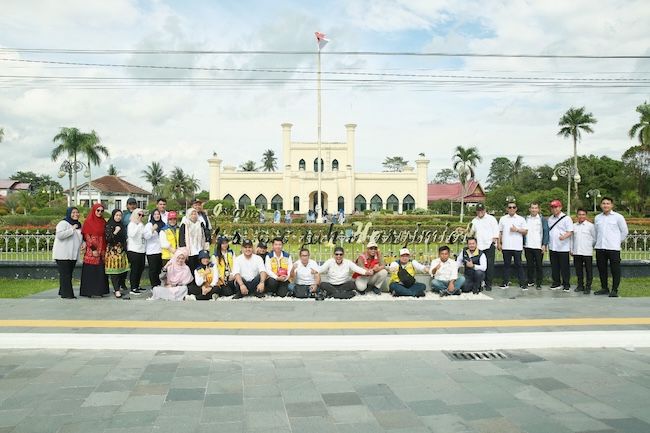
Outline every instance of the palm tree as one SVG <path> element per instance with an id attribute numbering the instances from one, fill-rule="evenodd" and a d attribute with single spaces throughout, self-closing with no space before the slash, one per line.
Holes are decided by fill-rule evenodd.
<path id="1" fill-rule="evenodd" d="M 524 166 L 523 161 L 523 157 L 522 155 L 518 155 L 515 160 L 510 163 L 511 175 L 511 182 L 514 186 L 515 185 Z"/>
<path id="2" fill-rule="evenodd" d="M 163 170 L 161 164 L 155 161 L 148 165 L 146 169 L 142 171 L 142 176 L 152 187 L 152 194 L 157 197 L 161 195 L 163 185 L 167 180 Z"/>
<path id="3" fill-rule="evenodd" d="M 460 222 L 463 222 L 464 212 L 464 197 L 466 194 L 466 189 L 467 185 L 475 176 L 475 169 L 478 163 L 482 161 L 482 158 L 478 152 L 478 149 L 474 146 L 466 148 L 458 145 L 452 158 L 453 164 L 453 168 L 458 174 L 461 184 L 461 203 Z"/>
<path id="4" fill-rule="evenodd" d="M 634 124 L 631 128 L 629 132 L 629 137 L 633 139 L 638 133 L 638 140 L 642 146 L 650 146 L 650 104 L 645 102 L 641 105 L 637 106 L 636 110 L 640 115 L 640 119 L 638 123 Z"/>
<path id="5" fill-rule="evenodd" d="M 118 175 L 118 171 L 116 167 L 112 164 L 111 163 L 107 170 L 107 175 L 113 176 L 117 176 Z"/>
<path id="6" fill-rule="evenodd" d="M 36 204 L 36 200 L 30 192 L 26 191 L 20 191 L 16 193 L 17 198 L 17 202 L 19 206 L 23 207 L 23 213 L 26 215 Z"/>
<path id="7" fill-rule="evenodd" d="M 53 142 L 59 144 L 52 150 L 51 157 L 52 161 L 56 161 L 62 154 L 66 153 L 69 158 L 72 158 L 72 168 L 68 173 L 70 184 L 72 184 L 73 173 L 74 175 L 74 187 L 69 193 L 72 203 L 72 198 L 74 195 L 74 204 L 77 204 L 77 171 L 73 169 L 77 167 L 77 154 L 82 152 L 82 147 L 85 140 L 88 138 L 76 128 L 62 127 L 57 135 L 53 138 Z"/>
<path id="8" fill-rule="evenodd" d="M 407 166 L 408 162 L 403 159 L 403 157 L 399 156 L 389 157 L 387 156 L 382 164 L 386 171 L 393 172 L 401 172 Z"/>
<path id="9" fill-rule="evenodd" d="M 273 150 L 267 149 L 263 154 L 262 163 L 263 171 L 270 172 L 274 172 L 277 167 L 277 158 Z"/>
<path id="10" fill-rule="evenodd" d="M 91 180 L 92 182 L 91 169 L 91 165 L 99 165 L 101 161 L 101 154 L 109 158 L 109 151 L 104 145 L 100 144 L 101 140 L 94 129 L 90 133 L 84 134 L 85 139 L 80 150 L 87 158 L 88 179 L 89 190 L 90 192 Z M 92 206 L 92 198 L 89 193 L 89 200 Z"/>
<path id="11" fill-rule="evenodd" d="M 192 175 L 188 175 L 180 167 L 175 167 L 165 181 L 163 188 L 165 194 L 169 199 L 185 203 L 185 209 L 188 205 L 188 200 L 192 198 L 200 186 L 198 180 Z"/>
<path id="12" fill-rule="evenodd" d="M 581 130 L 588 133 L 592 133 L 594 132 L 590 125 L 596 124 L 597 122 L 592 113 L 586 113 L 586 108 L 584 107 L 576 108 L 572 107 L 560 118 L 558 125 L 562 127 L 557 134 L 566 138 L 571 137 L 573 138 L 574 156 L 574 190 L 575 201 L 578 201 L 578 183 L 580 179 L 578 172 L 577 159 L 577 143 L 581 138 Z"/>
<path id="13" fill-rule="evenodd" d="M 3 140 L 4 136 L 4 129 L 2 128 L 0 128 L 0 144 Z"/>
<path id="14" fill-rule="evenodd" d="M 244 163 L 240 165 L 240 170 L 248 172 L 257 171 L 257 168 L 254 161 L 250 160 L 249 160 Z"/>

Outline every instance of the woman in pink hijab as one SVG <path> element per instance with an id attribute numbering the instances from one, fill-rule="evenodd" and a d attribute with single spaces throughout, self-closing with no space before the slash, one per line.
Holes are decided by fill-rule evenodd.
<path id="1" fill-rule="evenodd" d="M 187 286 L 193 279 L 192 272 L 185 262 L 188 256 L 189 252 L 186 247 L 181 247 L 176 250 L 172 258 L 165 266 L 161 275 L 162 285 L 152 288 L 152 297 L 147 300 L 161 299 L 174 301 L 189 300 Z"/>

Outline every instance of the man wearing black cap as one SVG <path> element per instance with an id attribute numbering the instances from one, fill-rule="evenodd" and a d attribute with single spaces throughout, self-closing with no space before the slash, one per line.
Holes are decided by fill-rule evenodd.
<path id="1" fill-rule="evenodd" d="M 199 218 L 203 223 L 205 235 L 205 238 L 207 242 L 211 243 L 211 234 L 212 230 L 210 222 L 207 214 L 203 208 L 203 201 L 199 199 L 195 199 L 192 203 L 192 207 L 196 210 Z"/>
<path id="2" fill-rule="evenodd" d="M 484 205 L 480 202 L 476 207 L 476 212 L 477 216 L 472 220 L 472 227 L 470 231 L 470 235 L 476 237 L 478 249 L 484 253 L 487 259 L 487 269 L 485 273 L 485 290 L 489 291 L 491 288 L 494 271 L 495 255 L 496 245 L 498 242 L 500 233 L 498 223 L 495 217 L 487 213 Z"/>
<path id="3" fill-rule="evenodd" d="M 127 207 L 127 210 L 123 211 L 122 222 L 123 227 L 128 227 L 130 220 L 131 215 L 134 210 L 138 207 L 137 201 L 133 197 L 129 197 L 126 203 Z"/>
<path id="4" fill-rule="evenodd" d="M 233 266 L 233 273 L 235 278 L 236 288 L 236 292 L 233 299 L 239 299 L 245 296 L 255 296 L 259 298 L 264 298 L 265 282 L 267 275 L 265 269 L 264 263 L 260 257 L 253 253 L 253 244 L 251 240 L 244 240 L 242 244 L 242 254 L 235 258 Z"/>

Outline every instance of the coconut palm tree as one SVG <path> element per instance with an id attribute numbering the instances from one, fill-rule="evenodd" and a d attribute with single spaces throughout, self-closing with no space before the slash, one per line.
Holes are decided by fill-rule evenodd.
<path id="1" fill-rule="evenodd" d="M 453 168 L 458 174 L 461 184 L 461 201 L 460 222 L 463 222 L 464 214 L 464 198 L 467 186 L 475 177 L 475 169 L 478 163 L 482 161 L 482 158 L 478 152 L 478 149 L 474 146 L 466 148 L 462 146 L 456 146 L 454 154 L 452 158 L 453 164 Z"/>
<path id="2" fill-rule="evenodd" d="M 258 169 L 256 166 L 254 161 L 250 160 L 249 160 L 244 163 L 240 165 L 240 170 L 248 172 L 257 171 Z"/>
<path id="3" fill-rule="evenodd" d="M 273 150 L 268 149 L 263 153 L 262 164 L 263 171 L 270 172 L 274 172 L 277 167 L 277 158 Z"/>
<path id="4" fill-rule="evenodd" d="M 0 128 L 0 144 L 3 140 L 4 136 L 4 129 L 2 128 Z"/>
<path id="5" fill-rule="evenodd" d="M 88 178 L 89 188 L 92 179 L 91 170 L 91 165 L 99 165 L 101 161 L 101 155 L 109 158 L 109 152 L 107 148 L 101 144 L 101 140 L 94 129 L 89 133 L 84 134 L 85 138 L 80 151 L 86 156 L 87 162 Z M 92 197 L 88 196 L 92 206 Z"/>
<path id="6" fill-rule="evenodd" d="M 51 156 L 52 161 L 56 161 L 62 154 L 67 154 L 68 157 L 72 159 L 71 170 L 67 172 L 71 185 L 74 176 L 74 185 L 72 191 L 70 191 L 70 198 L 74 197 L 74 204 L 77 204 L 77 169 L 77 157 L 79 153 L 82 153 L 82 146 L 87 138 L 85 134 L 84 134 L 76 128 L 62 127 L 57 135 L 53 139 L 54 144 L 58 143 L 52 151 Z"/>
<path id="7" fill-rule="evenodd" d="M 113 176 L 117 176 L 118 175 L 118 171 L 116 167 L 112 164 L 111 163 L 107 170 L 107 175 Z"/>
<path id="8" fill-rule="evenodd" d="M 634 124 L 631 128 L 629 132 L 629 137 L 633 139 L 638 133 L 638 140 L 642 146 L 650 146 L 650 104 L 645 102 L 637 107 L 636 110 L 640 115 L 640 119 L 638 123 Z"/>
<path id="9" fill-rule="evenodd" d="M 188 200 L 192 198 L 200 186 L 198 180 L 192 175 L 186 174 L 182 168 L 175 167 L 165 181 L 162 187 L 163 192 L 169 199 L 185 203 L 185 209 L 188 205 Z"/>
<path id="10" fill-rule="evenodd" d="M 518 155 L 515 160 L 510 162 L 511 178 L 511 183 L 515 186 L 517 182 L 522 170 L 524 166 L 523 160 L 523 156 L 522 155 Z"/>
<path id="11" fill-rule="evenodd" d="M 155 161 L 148 165 L 146 169 L 142 171 L 142 176 L 152 187 L 152 194 L 158 198 L 161 194 L 163 185 L 167 180 L 162 167 L 160 163 Z"/>
<path id="12" fill-rule="evenodd" d="M 572 137 L 573 141 L 574 159 L 574 168 L 575 172 L 574 177 L 574 192 L 575 200 L 578 201 L 578 185 L 580 178 L 578 174 L 577 157 L 577 142 L 581 140 L 581 131 L 588 133 L 593 133 L 592 125 L 597 123 L 597 119 L 594 118 L 592 113 L 587 113 L 585 106 L 578 108 L 571 107 L 561 118 L 558 124 L 561 128 L 557 135 L 565 137 L 565 138 Z"/>
<path id="13" fill-rule="evenodd" d="M 23 213 L 26 215 L 32 208 L 36 206 L 36 201 L 34 197 L 30 192 L 26 191 L 20 191 L 15 193 L 17 197 L 17 201 L 19 206 L 23 207 Z"/>

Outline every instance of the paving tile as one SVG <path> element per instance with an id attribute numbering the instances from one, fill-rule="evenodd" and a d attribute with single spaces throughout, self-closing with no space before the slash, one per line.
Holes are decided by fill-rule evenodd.
<path id="1" fill-rule="evenodd" d="M 240 421 L 235 422 L 212 423 L 208 424 L 200 424 L 197 429 L 195 433 L 245 433 L 244 423 Z"/>
<path id="2" fill-rule="evenodd" d="M 97 392 L 123 391 L 129 391 L 133 389 L 136 385 L 137 381 L 135 380 L 112 380 L 110 381 L 105 381 L 100 384 L 95 390 Z"/>
<path id="3" fill-rule="evenodd" d="M 200 423 L 219 423 L 244 422 L 246 418 L 243 406 L 226 406 L 224 407 L 204 407 L 200 415 Z"/>
<path id="4" fill-rule="evenodd" d="M 593 418 L 598 419 L 619 419 L 626 418 L 630 417 L 618 409 L 612 407 L 604 403 L 593 401 L 595 402 L 583 403 L 579 403 L 573 404 L 573 407 L 588 415 Z"/>
<path id="5" fill-rule="evenodd" d="M 219 406 L 230 406 L 243 405 L 243 398 L 242 394 L 206 394 L 205 399 L 204 406 L 208 407 Z"/>
<path id="6" fill-rule="evenodd" d="M 245 423 L 247 430 L 263 429 L 284 428 L 289 428 L 289 422 L 285 411 L 274 411 L 252 412 L 245 412 Z"/>
<path id="7" fill-rule="evenodd" d="M 623 418 L 621 419 L 614 419 L 602 420 L 602 422 L 612 427 L 618 431 L 622 433 L 631 433 L 646 432 L 650 432 L 650 424 L 640 420 L 637 418 Z"/>
<path id="8" fill-rule="evenodd" d="M 501 417 L 496 418 L 488 418 L 466 421 L 467 425 L 476 431 L 482 433 L 523 433 L 523 431 L 516 425 L 505 418 Z"/>
<path id="9" fill-rule="evenodd" d="M 108 427 L 109 428 L 119 428 L 144 427 L 153 426 L 154 422 L 159 415 L 159 411 L 141 411 L 137 412 L 125 412 L 117 414 L 112 418 Z"/>
<path id="10" fill-rule="evenodd" d="M 496 410 L 489 406 L 485 404 L 472 404 L 468 405 L 460 405 L 448 406 L 448 408 L 451 413 L 455 413 L 461 416 L 465 420 L 474 420 L 499 417 L 500 415 Z"/>
<path id="11" fill-rule="evenodd" d="M 86 421 L 71 422 L 67 422 L 61 426 L 57 433 L 81 433 L 98 432 L 103 431 L 105 427 L 107 427 L 110 422 L 109 420 L 84 420 Z"/>
<path id="12" fill-rule="evenodd" d="M 386 431 L 375 421 L 368 423 L 361 423 L 335 424 L 336 428 L 336 432 L 341 433 L 381 433 Z"/>
<path id="13" fill-rule="evenodd" d="M 160 409 L 161 416 L 191 416 L 200 417 L 203 407 L 203 400 L 192 400 L 170 401 L 166 400 Z"/>
<path id="14" fill-rule="evenodd" d="M 287 413 L 290 418 L 305 417 L 322 417 L 327 416 L 328 412 L 326 406 L 321 402 L 300 402 L 298 403 L 286 403 L 285 405 Z"/>
<path id="15" fill-rule="evenodd" d="M 281 395 L 279 387 L 276 384 L 272 383 L 270 384 L 261 385 L 255 386 L 246 386 L 244 389 L 244 394 L 248 397 L 278 397 Z"/>
<path id="16" fill-rule="evenodd" d="M 393 429 L 414 428 L 423 427 L 423 423 L 413 411 L 406 409 L 401 410 L 381 411 L 373 413 L 379 424 L 385 429 Z"/>
<path id="17" fill-rule="evenodd" d="M 25 419 L 17 425 L 12 432 L 21 433 L 56 433 L 62 425 L 66 423 L 68 419 L 67 415 L 58 416 L 44 415 L 46 416 L 32 415 L 29 418 Z"/>
<path id="18" fill-rule="evenodd" d="M 331 406 L 357 405 L 363 404 L 359 396 L 356 392 L 345 392 L 341 393 L 326 393 L 321 395 L 326 405 Z"/>
<path id="19" fill-rule="evenodd" d="M 168 393 L 166 399 L 168 401 L 176 401 L 199 400 L 203 400 L 205 396 L 205 388 L 171 388 Z"/>
<path id="20" fill-rule="evenodd" d="M 376 419 L 371 411 L 365 406 L 358 405 L 356 406 L 330 406 L 328 409 L 332 419 L 336 423 L 368 423 L 373 421 Z"/>
<path id="21" fill-rule="evenodd" d="M 150 384 L 138 383 L 132 390 L 130 395 L 131 397 L 135 396 L 154 395 L 166 395 L 169 390 L 169 386 L 162 384 Z"/>
<path id="22" fill-rule="evenodd" d="M 422 401 L 414 401 L 408 402 L 408 406 L 416 415 L 421 416 L 425 416 L 443 414 L 452 412 L 452 406 L 447 406 L 443 401 L 439 400 L 424 400 Z"/>
<path id="23" fill-rule="evenodd" d="M 136 412 L 145 411 L 160 410 L 160 409 L 165 401 L 165 395 L 153 395 L 135 396 L 131 395 L 124 403 L 118 412 Z"/>
<path id="24" fill-rule="evenodd" d="M 244 407 L 247 412 L 258 412 L 281 411 L 286 411 L 283 400 L 276 398 L 245 398 L 243 401 Z"/>
<path id="25" fill-rule="evenodd" d="M 93 392 L 87 397 L 81 407 L 96 406 L 107 406 L 120 405 L 124 403 L 128 397 L 130 393 L 129 391 L 111 391 L 107 392 Z"/>
<path id="26" fill-rule="evenodd" d="M 543 391 L 551 391 L 559 389 L 565 389 L 570 387 L 566 384 L 553 378 L 535 378 L 537 379 L 532 379 L 526 380 L 529 384 Z"/>
<path id="27" fill-rule="evenodd" d="M 23 408 L 23 409 L 0 410 L 0 427 L 10 427 L 12 428 L 26 418 L 32 411 L 32 409 L 27 409 Z"/>
<path id="28" fill-rule="evenodd" d="M 334 432 L 336 428 L 334 423 L 331 422 L 327 417 L 321 416 L 308 416 L 310 417 L 290 418 L 291 432 L 294 433 L 330 433 Z"/>

